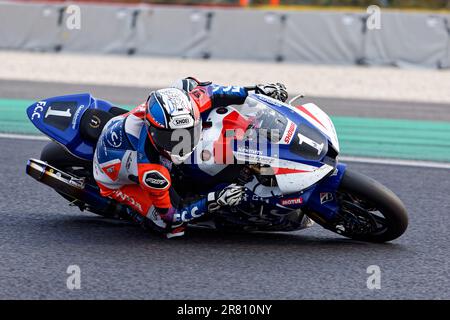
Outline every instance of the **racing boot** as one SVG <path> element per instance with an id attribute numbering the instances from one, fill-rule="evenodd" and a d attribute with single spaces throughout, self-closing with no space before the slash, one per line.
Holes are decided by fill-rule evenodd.
<path id="1" fill-rule="evenodd" d="M 177 221 L 175 213 L 176 213 L 176 209 L 173 208 L 165 209 L 167 212 L 159 214 L 160 220 L 158 219 L 154 222 L 165 229 L 164 234 L 166 238 L 171 239 L 169 238 L 179 237 L 183 236 L 187 225 L 187 223 L 182 221 Z"/>

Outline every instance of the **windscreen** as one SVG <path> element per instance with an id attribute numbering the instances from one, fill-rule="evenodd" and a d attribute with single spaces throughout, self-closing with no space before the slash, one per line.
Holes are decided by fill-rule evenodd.
<path id="1" fill-rule="evenodd" d="M 253 98 L 249 97 L 244 105 L 234 107 L 251 122 L 248 129 L 252 129 L 253 132 L 258 134 L 260 138 L 264 137 L 273 143 L 278 143 L 286 129 L 288 122 L 285 116 L 273 109 Z"/>

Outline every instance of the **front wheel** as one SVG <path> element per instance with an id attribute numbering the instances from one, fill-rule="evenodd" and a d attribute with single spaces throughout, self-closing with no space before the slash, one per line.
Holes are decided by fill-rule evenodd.
<path id="1" fill-rule="evenodd" d="M 393 240 L 401 236 L 407 228 L 408 224 L 408 218 L 406 208 L 400 199 L 390 190 L 378 182 L 362 174 L 347 169 L 336 194 L 336 196 L 339 206 L 339 210 L 335 218 L 332 223 L 328 223 L 324 227 L 344 236 L 357 240 L 372 242 L 385 242 Z"/>

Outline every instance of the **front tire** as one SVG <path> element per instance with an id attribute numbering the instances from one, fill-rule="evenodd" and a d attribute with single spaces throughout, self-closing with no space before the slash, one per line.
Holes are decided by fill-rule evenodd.
<path id="1" fill-rule="evenodd" d="M 336 193 L 336 199 L 339 209 L 332 221 L 322 219 L 320 214 L 312 210 L 307 212 L 308 216 L 325 228 L 346 237 L 360 241 L 373 242 L 384 242 L 391 241 L 399 237 L 406 231 L 408 224 L 407 210 L 401 200 L 389 189 L 373 179 L 362 174 L 346 169 L 340 185 Z"/>
<path id="2" fill-rule="evenodd" d="M 347 169 L 344 175 L 337 193 L 337 196 L 340 207 L 338 215 L 338 222 L 334 224 L 337 232 L 352 239 L 371 242 L 384 242 L 391 241 L 399 237 L 406 231 L 408 224 L 407 210 L 401 200 L 389 189 L 373 179 L 362 174 Z M 357 225 L 355 229 L 346 230 L 345 226 L 341 226 L 346 222 L 350 224 L 349 219 L 353 223 L 357 220 L 359 221 L 355 223 L 365 223 L 365 225 Z"/>

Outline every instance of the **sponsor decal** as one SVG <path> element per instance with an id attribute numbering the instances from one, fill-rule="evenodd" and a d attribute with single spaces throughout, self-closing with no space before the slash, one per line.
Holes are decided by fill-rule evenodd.
<path id="1" fill-rule="evenodd" d="M 287 144 L 289 144 L 291 141 L 293 137 L 293 135 L 296 129 L 296 126 L 294 122 L 291 122 L 291 123 L 288 130 L 285 139 L 284 137 L 284 142 Z"/>
<path id="2" fill-rule="evenodd" d="M 84 108 L 85 107 L 84 105 L 80 105 L 74 115 L 72 122 L 72 129 L 76 130 L 75 129 L 79 115 Z"/>
<path id="3" fill-rule="evenodd" d="M 301 204 L 303 203 L 303 199 L 302 197 L 298 197 L 296 198 L 282 199 L 281 201 L 281 205 L 285 206 Z"/>
<path id="4" fill-rule="evenodd" d="M 237 86 L 228 86 L 212 85 L 213 89 L 212 92 L 215 94 L 226 93 L 230 94 L 231 93 L 240 93 L 241 89 L 241 87 Z"/>
<path id="5" fill-rule="evenodd" d="M 120 121 L 116 121 L 109 129 L 108 127 L 107 140 L 108 144 L 113 147 L 118 148 L 122 145 L 123 141 L 123 134 L 121 126 L 122 122 Z"/>
<path id="6" fill-rule="evenodd" d="M 176 117 L 172 118 L 171 123 L 171 127 L 174 128 L 181 128 L 186 127 L 192 124 L 193 122 L 193 118 L 189 116 L 183 116 L 179 117 Z"/>
<path id="7" fill-rule="evenodd" d="M 262 197 L 255 194 L 253 194 L 251 198 L 251 201 L 263 201 L 266 200 Z M 245 194 L 244 197 L 245 197 L 245 201 L 247 201 L 247 194 Z"/>
<path id="8" fill-rule="evenodd" d="M 112 163 L 104 165 L 102 168 L 104 173 L 113 181 L 117 180 L 121 166 L 121 164 L 120 160 L 113 160 Z"/>
<path id="9" fill-rule="evenodd" d="M 127 158 L 126 163 L 126 167 L 127 171 L 129 171 L 131 166 L 132 158 L 132 153 L 130 152 Z"/>
<path id="10" fill-rule="evenodd" d="M 320 193 L 320 203 L 323 204 L 324 204 L 333 200 L 334 198 L 332 193 L 328 192 L 323 192 L 325 193 Z"/>
<path id="11" fill-rule="evenodd" d="M 113 194 L 117 200 L 123 202 L 127 202 L 131 204 L 132 206 L 136 208 L 141 212 L 143 211 L 141 204 L 138 202 L 133 198 L 119 190 L 118 190 L 113 193 Z"/>
<path id="12" fill-rule="evenodd" d="M 198 217 L 202 216 L 202 212 L 199 212 L 199 208 L 196 206 L 195 206 L 189 211 L 185 210 L 180 213 L 176 213 L 174 216 L 174 220 L 177 221 L 181 220 L 183 222 L 188 222 Z"/>
<path id="13" fill-rule="evenodd" d="M 117 132 L 112 132 L 110 138 L 111 136 L 111 144 L 115 147 L 120 147 L 122 143 L 122 135 L 119 131 L 119 134 L 115 133 Z"/>
<path id="14" fill-rule="evenodd" d="M 280 101 L 275 99 L 268 96 L 262 95 L 263 94 L 258 94 L 254 96 L 258 98 L 258 99 L 273 105 L 280 106 L 286 106 L 286 104 Z"/>
<path id="15" fill-rule="evenodd" d="M 75 178 L 69 178 L 71 179 L 67 182 L 71 185 L 81 189 L 82 187 L 83 189 L 85 185 L 84 184 L 82 181 L 78 180 Z"/>
<path id="16" fill-rule="evenodd" d="M 156 170 L 153 170 L 146 172 L 143 177 L 144 184 L 151 188 L 156 189 L 160 189 L 160 190 L 164 189 L 168 187 L 170 183 L 168 179 L 162 174 L 158 171 Z"/>
<path id="17" fill-rule="evenodd" d="M 262 202 L 269 203 L 270 201 L 268 197 L 264 197 L 254 194 L 251 195 L 251 196 L 246 193 L 245 193 L 243 197 L 242 203 L 243 202 L 251 201 L 254 202 Z"/>
<path id="18" fill-rule="evenodd" d="M 91 119 L 90 118 L 89 126 L 94 129 L 99 128 L 99 127 L 101 123 L 101 122 L 100 118 L 94 115 L 93 115 Z"/>
<path id="19" fill-rule="evenodd" d="M 277 158 L 269 157 L 261 155 L 254 155 L 249 153 L 243 152 L 234 152 L 234 154 L 237 160 L 242 161 L 247 161 L 251 163 L 257 163 L 270 165 L 279 160 Z"/>
<path id="20" fill-rule="evenodd" d="M 34 120 L 36 118 L 41 118 L 41 112 L 43 111 L 43 107 L 46 105 L 46 101 L 38 101 L 33 111 L 31 118 L 31 120 Z"/>
<path id="21" fill-rule="evenodd" d="M 263 152 L 260 150 L 255 149 L 251 149 L 247 146 L 244 147 L 240 146 L 242 147 L 238 147 L 238 151 L 244 153 L 255 155 L 263 155 Z"/>
<path id="22" fill-rule="evenodd" d="M 177 125 L 184 125 L 189 124 L 190 120 L 189 122 L 190 119 L 186 117 L 184 118 L 180 118 L 174 119 L 174 123 Z"/>

